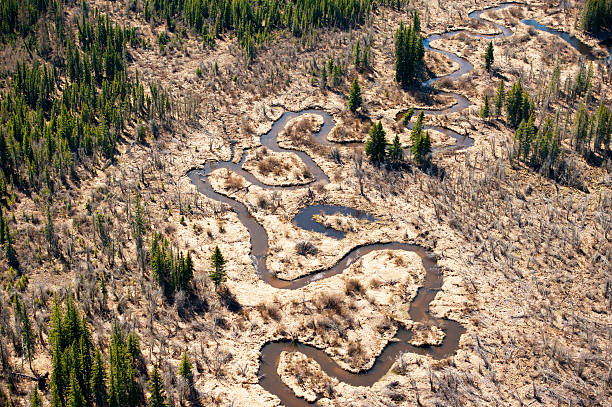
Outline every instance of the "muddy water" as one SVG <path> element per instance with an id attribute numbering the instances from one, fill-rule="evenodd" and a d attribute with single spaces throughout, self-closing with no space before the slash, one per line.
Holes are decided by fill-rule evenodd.
<path id="1" fill-rule="evenodd" d="M 264 389 L 277 396 L 285 406 L 309 406 L 305 400 L 297 397 L 281 380 L 277 373 L 279 358 L 282 351 L 299 351 L 317 361 L 325 373 L 342 381 L 355 386 L 371 386 L 387 373 L 401 352 L 417 353 L 438 359 L 450 356 L 457 350 L 461 336 L 466 331 L 458 322 L 434 317 L 429 313 L 429 305 L 441 288 L 442 276 L 434 258 L 421 247 L 401 242 L 379 243 L 355 247 L 343 256 L 341 260 L 333 266 L 293 280 L 279 279 L 267 269 L 266 261 L 269 246 L 267 232 L 251 215 L 243 203 L 213 191 L 208 177 L 215 169 L 226 168 L 243 176 L 251 183 L 270 190 L 295 189 L 305 186 L 282 187 L 265 185 L 241 167 L 246 156 L 243 151 L 240 162 L 222 162 L 206 163 L 202 169 L 191 171 L 188 175 L 200 192 L 212 199 L 229 205 L 249 232 L 253 265 L 258 276 L 265 282 L 278 289 L 299 289 L 313 282 L 339 274 L 364 255 L 377 250 L 403 250 L 416 253 L 421 259 L 426 272 L 424 284 L 410 305 L 409 313 L 412 320 L 437 326 L 444 331 L 445 337 L 439 346 L 416 347 L 408 343 L 412 333 L 400 325 L 394 338 L 384 349 L 370 369 L 357 373 L 345 371 L 323 351 L 307 344 L 287 341 L 273 341 L 265 343 L 260 353 L 259 383 Z M 314 137 L 314 141 L 321 144 L 335 144 L 326 139 L 334 124 L 332 117 L 326 112 L 312 109 L 296 113 L 287 111 L 275 122 L 270 131 L 261 137 L 261 144 L 276 152 L 292 151 L 298 155 L 308 167 L 314 176 L 313 184 L 326 184 L 330 180 L 317 164 L 304 152 L 284 149 L 277 144 L 277 136 L 291 119 L 306 113 L 320 114 L 324 121 L 322 128 Z M 327 205 L 304 207 L 292 221 L 302 229 L 319 232 L 338 239 L 345 237 L 332 229 L 323 227 L 313 219 L 313 215 L 322 211 L 329 214 L 338 213 L 374 220 L 366 214 L 361 214 L 349 207 Z M 458 63 L 460 69 L 444 77 L 454 79 L 474 69 L 469 62 L 449 52 L 433 48 L 430 43 L 439 38 L 448 38 L 462 31 L 455 31 L 425 38 L 425 45 L 428 50 L 444 54 Z M 456 93 L 446 92 L 458 102 L 446 110 L 426 110 L 426 114 L 443 114 L 459 111 L 470 106 L 469 100 Z M 473 143 L 473 139 L 445 128 L 430 126 L 426 128 L 444 132 L 457 140 L 456 149 L 468 147 Z M 508 28 L 488 22 L 496 27 L 501 33 L 494 35 L 467 34 L 489 38 L 499 38 L 513 35 Z M 505 3 L 499 6 L 470 13 L 471 18 L 480 19 L 483 12 L 489 10 L 499 10 L 515 3 Z M 428 87 L 443 77 L 430 79 L 424 85 Z"/>
<path id="2" fill-rule="evenodd" d="M 428 51 L 441 54 L 460 65 L 458 69 L 446 75 L 432 78 L 423 83 L 423 87 L 430 87 L 436 82 L 443 79 L 449 79 L 454 80 L 472 71 L 473 67 L 467 60 L 451 52 L 434 47 L 431 43 L 440 39 L 449 39 L 461 33 L 463 33 L 471 37 L 492 39 L 491 40 L 512 36 L 513 32 L 507 27 L 484 20 L 480 17 L 484 12 L 500 10 L 516 4 L 517 3 L 509 2 L 497 6 L 474 11 L 467 15 L 471 18 L 493 26 L 500 32 L 496 34 L 488 35 L 475 33 L 465 30 L 454 30 L 439 34 L 435 34 L 428 37 L 423 40 L 424 48 Z M 455 145 L 448 147 L 439 149 L 439 151 L 455 150 L 455 151 L 467 148 L 473 145 L 474 140 L 466 134 L 460 134 L 455 131 L 445 127 L 426 125 L 423 129 L 436 131 L 441 133 L 456 140 Z M 454 100 L 454 104 L 448 108 L 437 110 L 424 110 L 425 115 L 441 115 L 453 113 L 461 111 L 471 106 L 471 102 L 464 96 L 456 92 L 439 91 L 438 94 L 452 97 Z M 405 112 L 401 112 L 397 114 L 397 119 L 401 118 Z M 408 123 L 407 128 L 412 129 L 414 123 Z"/>
<path id="3" fill-rule="evenodd" d="M 325 373 L 347 383 L 357 386 L 370 386 L 387 373 L 401 352 L 411 352 L 431 356 L 439 359 L 453 354 L 458 347 L 460 338 L 465 330 L 459 323 L 451 320 L 435 318 L 429 314 L 429 305 L 442 286 L 442 276 L 434 260 L 422 247 L 400 242 L 380 243 L 355 247 L 333 266 L 293 280 L 284 280 L 278 278 L 267 269 L 268 237 L 266 231 L 250 214 L 244 204 L 214 191 L 210 184 L 208 176 L 213 169 L 220 168 L 235 169 L 233 163 L 221 162 L 213 165 L 206 165 L 204 169 L 190 172 L 189 176 L 200 192 L 212 199 L 228 204 L 236 213 L 241 221 L 247 228 L 250 234 L 251 254 L 256 272 L 263 281 L 278 289 L 299 289 L 313 282 L 341 273 L 353 263 L 368 253 L 378 250 L 402 250 L 414 252 L 419 255 L 426 271 L 424 285 L 418 291 L 417 295 L 410 305 L 409 314 L 414 321 L 428 323 L 438 326 L 446 334 L 440 346 L 416 347 L 408 343 L 411 337 L 411 332 L 400 326 L 393 340 L 384 349 L 370 369 L 359 373 L 352 373 L 344 370 L 323 351 L 306 344 L 287 341 L 274 341 L 266 343 L 261 349 L 260 366 L 258 373 L 260 385 L 269 392 L 277 395 L 284 406 L 306 406 L 310 404 L 303 399 L 298 398 L 281 380 L 277 373 L 281 351 L 300 351 L 317 361 Z M 308 230 L 319 230 L 320 224 L 313 219 L 312 215 L 321 212 L 346 214 L 373 220 L 371 216 L 343 206 L 317 205 L 300 212 L 293 221 L 299 226 Z"/>
<path id="4" fill-rule="evenodd" d="M 429 313 L 429 305 L 442 285 L 442 276 L 434 260 L 422 247 L 400 242 L 379 243 L 355 247 L 347 253 L 332 267 L 314 272 L 293 280 L 281 280 L 268 270 L 266 262 L 269 245 L 267 232 L 254 218 L 243 203 L 213 191 L 208 175 L 216 169 L 226 168 L 243 176 L 250 182 L 266 189 L 276 190 L 300 188 L 300 186 L 289 187 L 269 186 L 262 183 L 242 168 L 245 152 L 238 164 L 230 161 L 207 163 L 202 169 L 191 171 L 188 175 L 200 192 L 212 199 L 229 205 L 249 231 L 251 248 L 251 255 L 256 273 L 263 281 L 278 289 L 299 289 L 311 283 L 341 273 L 361 257 L 375 250 L 403 250 L 418 253 L 426 271 L 424 285 L 419 290 L 409 309 L 410 316 L 415 321 L 429 323 L 437 326 L 445 332 L 445 338 L 439 346 L 415 347 L 408 343 L 413 333 L 400 326 L 393 340 L 387 345 L 369 370 L 358 373 L 352 373 L 344 370 L 324 352 L 310 345 L 286 341 L 267 342 L 261 349 L 260 364 L 258 375 L 260 385 L 271 393 L 277 395 L 285 406 L 304 406 L 309 404 L 303 399 L 297 398 L 291 390 L 283 384 L 277 372 L 280 355 L 283 350 L 297 350 L 316 360 L 328 375 L 353 385 L 370 386 L 387 373 L 401 352 L 411 352 L 430 355 L 435 358 L 443 358 L 449 356 L 457 349 L 460 337 L 465 330 L 460 324 L 454 321 L 432 317 Z M 331 205 L 312 205 L 299 211 L 292 222 L 302 229 L 318 232 L 339 239 L 344 238 L 344 233 L 324 226 L 314 220 L 313 216 L 319 213 L 348 215 L 374 221 L 372 216 L 348 207 Z M 291 151 L 277 145 L 277 136 L 289 120 L 302 114 L 311 113 L 322 115 L 325 123 L 313 139 L 318 143 L 331 144 L 326 138 L 335 123 L 327 113 L 316 110 L 309 110 L 298 113 L 287 112 L 275 123 L 270 131 L 261 137 L 261 143 L 270 149 L 277 152 Z M 300 151 L 295 151 L 306 164 L 314 176 L 314 183 L 324 184 L 329 182 L 328 177 L 308 155 Z"/>
<path id="5" fill-rule="evenodd" d="M 458 322 L 446 319 L 435 318 L 429 314 L 429 305 L 441 287 L 442 281 L 442 276 L 435 262 L 422 247 L 401 243 L 389 243 L 364 246 L 361 251 L 355 253 L 355 259 L 372 251 L 385 249 L 392 250 L 403 250 L 415 252 L 420 256 L 426 271 L 424 286 L 419 289 L 417 295 L 410 305 L 409 313 L 412 320 L 435 325 L 444 331 L 445 336 L 440 346 L 434 346 L 416 347 L 408 343 L 412 336 L 412 332 L 399 325 L 396 336 L 387 344 L 370 369 L 355 373 L 350 372 L 343 369 L 323 351 L 312 346 L 298 342 L 284 341 L 274 341 L 266 343 L 262 348 L 260 357 L 259 382 L 262 387 L 279 397 L 283 405 L 290 407 L 299 407 L 311 405 L 302 398 L 297 398 L 291 389 L 284 384 L 277 373 L 281 351 L 300 352 L 316 361 L 327 375 L 354 386 L 371 386 L 387 374 L 401 353 L 416 353 L 422 355 L 428 355 L 436 359 L 446 358 L 451 355 L 457 350 L 461 336 L 466 331 Z M 328 277 L 331 273 L 335 274 L 344 270 L 351 263 L 343 264 L 344 259 L 339 264 L 341 269 L 334 268 L 315 279 Z"/>
<path id="6" fill-rule="evenodd" d="M 312 205 L 301 209 L 292 220 L 294 224 L 302 229 L 317 232 L 336 239 L 343 239 L 347 234 L 343 231 L 330 228 L 318 222 L 313 222 L 313 217 L 320 214 L 329 215 L 341 215 L 350 216 L 357 219 L 364 219 L 372 222 L 376 220 L 373 216 L 362 211 L 342 206 L 332 205 Z"/>
<path id="7" fill-rule="evenodd" d="M 533 19 L 526 19 L 521 21 L 522 23 L 530 26 L 540 31 L 544 31 L 555 35 L 560 38 L 574 48 L 583 55 L 590 61 L 594 61 L 598 59 L 593 53 L 593 49 L 590 45 L 586 44 L 575 37 L 564 31 L 559 31 L 539 23 Z M 608 45 L 608 52 L 610 51 L 610 47 Z M 602 43 L 602 48 L 606 46 Z"/>
<path id="8" fill-rule="evenodd" d="M 213 191 L 208 177 L 213 170 L 226 168 L 243 176 L 250 182 L 263 188 L 273 190 L 303 188 L 304 186 L 281 187 L 265 185 L 248 172 L 242 169 L 245 156 L 244 151 L 240 162 L 224 161 L 205 164 L 202 169 L 191 171 L 188 175 L 200 192 L 212 199 L 229 205 L 249 231 L 251 248 L 251 255 L 256 273 L 263 281 L 278 289 L 299 289 L 311 283 L 341 273 L 353 263 L 368 253 L 378 250 L 403 250 L 417 253 L 422 260 L 426 273 L 424 284 L 419 290 L 409 309 L 410 316 L 414 321 L 430 323 L 439 327 L 446 334 L 440 346 L 416 347 L 409 344 L 411 332 L 400 326 L 392 342 L 387 345 L 369 370 L 358 373 L 352 373 L 344 370 L 324 352 L 310 345 L 286 341 L 267 342 L 261 349 L 260 364 L 258 375 L 260 385 L 271 393 L 277 395 L 285 406 L 304 406 L 309 404 L 303 399 L 297 398 L 291 390 L 283 384 L 277 372 L 280 355 L 283 350 L 298 350 L 317 361 L 325 373 L 353 385 L 370 386 L 386 374 L 401 352 L 411 352 L 430 355 L 435 358 L 444 358 L 455 352 L 464 329 L 458 322 L 429 316 L 429 305 L 442 285 L 442 276 L 434 260 L 422 247 L 400 242 L 379 243 L 355 247 L 347 253 L 332 267 L 314 272 L 293 280 L 281 280 L 268 270 L 266 262 L 269 247 L 267 231 L 253 218 L 243 203 Z M 261 143 L 273 151 L 281 152 L 292 151 L 300 156 L 315 177 L 313 184 L 324 184 L 329 182 L 329 178 L 305 152 L 284 149 L 277 144 L 277 136 L 289 120 L 302 114 L 311 113 L 322 115 L 324 125 L 314 137 L 315 143 L 328 144 L 327 136 L 335 124 L 329 114 L 316 110 L 307 110 L 299 113 L 286 112 L 273 125 L 270 131 L 261 137 Z M 313 205 L 300 210 L 291 222 L 300 228 L 317 232 L 339 239 L 344 238 L 344 233 L 324 226 L 314 220 L 313 216 L 320 213 L 348 215 L 374 222 L 374 217 L 349 207 L 332 205 Z"/>

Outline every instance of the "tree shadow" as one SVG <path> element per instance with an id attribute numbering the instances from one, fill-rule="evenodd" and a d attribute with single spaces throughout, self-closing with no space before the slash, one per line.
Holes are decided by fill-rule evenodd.
<path id="1" fill-rule="evenodd" d="M 217 291 L 220 299 L 223 304 L 230 312 L 237 313 L 242 310 L 242 305 L 237 301 L 235 297 L 231 292 L 226 286 L 222 286 Z"/>

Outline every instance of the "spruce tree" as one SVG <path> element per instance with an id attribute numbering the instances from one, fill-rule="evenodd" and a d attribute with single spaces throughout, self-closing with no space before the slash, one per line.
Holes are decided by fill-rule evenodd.
<path id="1" fill-rule="evenodd" d="M 575 150 L 579 152 L 584 154 L 590 151 L 590 137 L 589 130 L 591 118 L 584 104 L 582 104 L 576 112 L 572 131 L 573 135 L 573 143 Z"/>
<path id="2" fill-rule="evenodd" d="M 5 256 L 10 267 L 17 269 L 19 268 L 19 263 L 17 258 L 15 249 L 13 248 L 11 235 L 8 227 L 8 223 L 6 221 L 4 224 L 5 228 L 4 233 L 4 242 Z"/>
<path id="3" fill-rule="evenodd" d="M 131 357 L 134 367 L 138 370 L 144 371 L 144 361 L 140 346 L 138 335 L 133 331 L 127 336 L 127 351 Z"/>
<path id="4" fill-rule="evenodd" d="M 418 164 L 425 164 L 428 160 L 429 154 L 431 151 L 431 143 L 430 136 L 428 131 L 424 132 L 421 132 L 418 138 L 414 143 L 411 148 L 415 162 Z"/>
<path id="5" fill-rule="evenodd" d="M 348 108 L 353 114 L 361 107 L 362 103 L 362 99 L 361 92 L 357 77 L 355 77 L 353 81 L 348 100 Z"/>
<path id="6" fill-rule="evenodd" d="M 21 319 L 22 325 L 21 329 L 23 345 L 23 349 L 25 353 L 29 363 L 30 370 L 33 372 L 32 365 L 32 360 L 35 346 L 34 341 L 34 334 L 32 330 L 31 321 L 24 303 L 21 309 L 22 313 Z"/>
<path id="7" fill-rule="evenodd" d="M 485 65 L 485 69 L 489 72 L 491 71 L 491 68 L 494 61 L 494 50 L 492 41 L 490 41 L 486 49 L 484 56 Z"/>
<path id="8" fill-rule="evenodd" d="M 489 100 L 488 95 L 485 95 L 484 102 L 484 104 L 480 111 L 480 117 L 484 119 L 488 119 L 490 114 L 489 104 Z"/>
<path id="9" fill-rule="evenodd" d="M 0 245 L 5 243 L 5 226 L 6 222 L 4 218 L 4 215 L 1 204 L 0 207 Z M 1 197 L 1 192 L 0 195 Z"/>
<path id="10" fill-rule="evenodd" d="M 209 273 L 211 279 L 217 288 L 226 278 L 225 265 L 226 261 L 223 256 L 218 246 L 217 245 L 211 257 L 211 264 L 213 268 Z"/>
<path id="11" fill-rule="evenodd" d="M 527 162 L 528 158 L 530 155 L 532 147 L 532 144 L 535 138 L 534 116 L 532 114 L 528 120 L 522 120 L 518 128 L 515 133 L 515 139 L 518 144 L 518 159 L 522 158 L 523 161 Z"/>
<path id="12" fill-rule="evenodd" d="M 532 100 L 522 86 L 520 78 L 512 87 L 506 96 L 506 101 L 507 123 L 511 128 L 517 128 L 522 120 L 528 120 L 534 109 Z"/>
<path id="13" fill-rule="evenodd" d="M 403 150 L 398 135 L 395 135 L 394 141 L 393 142 L 389 149 L 389 156 L 392 161 L 397 162 L 401 161 L 403 158 Z"/>
<path id="14" fill-rule="evenodd" d="M 180 377 L 182 377 L 185 381 L 191 385 L 193 381 L 193 377 L 192 366 L 190 362 L 186 352 L 184 352 L 180 363 L 178 373 Z"/>
<path id="15" fill-rule="evenodd" d="M 599 152 L 610 149 L 610 142 L 612 130 L 612 111 L 604 105 L 602 100 L 593 117 L 592 129 L 594 141 L 594 149 Z"/>
<path id="16" fill-rule="evenodd" d="M 32 396 L 30 402 L 30 407 L 43 407 L 42 399 L 41 398 L 36 385 L 34 385 L 33 388 Z"/>
<path id="17" fill-rule="evenodd" d="M 358 68 L 360 67 L 361 61 L 361 53 L 360 42 L 358 38 L 353 48 L 353 57 L 354 65 Z"/>
<path id="18" fill-rule="evenodd" d="M 90 386 L 93 404 L 98 407 L 106 407 L 107 405 L 108 395 L 106 385 L 106 372 L 100 351 L 97 349 L 93 362 Z"/>
<path id="19" fill-rule="evenodd" d="M 138 404 L 138 389 L 135 380 L 133 362 L 131 356 L 127 350 L 127 346 L 124 340 L 122 330 L 115 320 L 111 337 L 111 343 L 109 347 L 109 364 L 110 368 L 109 383 L 109 406 L 128 406 L 133 407 Z"/>
<path id="20" fill-rule="evenodd" d="M 402 122 L 405 125 L 407 125 L 410 121 L 412 117 L 414 114 L 414 107 L 410 107 L 407 112 L 403 115 Z"/>
<path id="21" fill-rule="evenodd" d="M 396 81 L 405 87 L 420 82 L 422 75 L 423 68 L 424 48 L 422 37 L 420 33 L 420 19 L 415 9 L 413 16 L 413 22 L 406 27 L 402 21 L 394 36 L 395 42 L 395 59 Z"/>
<path id="22" fill-rule="evenodd" d="M 320 82 L 321 88 L 325 89 L 327 85 L 327 71 L 325 65 L 324 65 L 321 70 L 321 84 Z"/>
<path id="23" fill-rule="evenodd" d="M 424 116 L 424 112 L 422 111 L 421 110 L 418 117 L 416 122 L 411 131 L 410 137 L 411 141 L 413 144 L 417 142 L 421 136 L 423 129 Z"/>
<path id="24" fill-rule="evenodd" d="M 79 378 L 81 387 L 86 400 L 90 404 L 92 397 L 90 386 L 92 371 L 92 366 L 94 351 L 94 346 L 92 340 L 91 334 L 87 325 L 87 321 L 85 316 L 83 316 L 81 326 L 81 335 L 78 344 L 78 355 L 81 368 L 81 375 Z"/>
<path id="25" fill-rule="evenodd" d="M 369 136 L 365 144 L 365 148 L 364 148 L 366 156 L 372 161 L 376 163 L 383 161 L 385 157 L 386 141 L 385 133 L 382 126 L 382 124 L 380 121 L 377 123 L 373 123 L 371 128 L 369 132 Z"/>
<path id="26" fill-rule="evenodd" d="M 163 382 L 158 370 L 158 367 L 155 365 L 151 374 L 151 377 L 149 381 L 149 389 L 150 393 L 149 400 L 149 407 L 167 407 L 166 401 L 165 390 L 163 384 Z"/>
<path id="27" fill-rule="evenodd" d="M 68 398 L 68 402 L 67 407 L 86 407 L 87 405 L 86 401 L 83 395 L 82 390 L 80 386 L 74 368 L 70 374 L 70 385 Z"/>
<path id="28" fill-rule="evenodd" d="M 587 0 L 585 3 L 582 14 L 582 26 L 585 31 L 597 34 L 606 29 L 609 30 L 612 25 L 612 0 Z"/>

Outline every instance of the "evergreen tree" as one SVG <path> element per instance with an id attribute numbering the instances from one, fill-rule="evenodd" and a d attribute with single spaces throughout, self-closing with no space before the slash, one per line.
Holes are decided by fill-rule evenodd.
<path id="1" fill-rule="evenodd" d="M 587 0 L 584 6 L 582 17 L 582 25 L 584 30 L 598 35 L 602 30 L 607 30 L 609 31 L 612 26 L 612 0 Z"/>
<path id="2" fill-rule="evenodd" d="M 362 103 L 362 99 L 361 92 L 357 77 L 355 77 L 353 81 L 349 96 L 348 103 L 348 108 L 353 114 L 361 107 Z"/>
<path id="3" fill-rule="evenodd" d="M 101 352 L 97 349 L 93 362 L 90 386 L 93 404 L 97 407 L 106 407 L 107 405 L 108 395 L 106 385 L 106 371 L 102 359 Z"/>
<path id="4" fill-rule="evenodd" d="M 575 150 L 584 154 L 588 153 L 590 150 L 590 140 L 589 127 L 590 119 L 589 114 L 584 104 L 583 103 L 577 111 L 576 111 L 573 128 L 573 142 Z"/>
<path id="5" fill-rule="evenodd" d="M 193 276 L 193 271 L 194 267 L 192 259 L 188 251 L 186 258 L 182 252 L 176 253 L 170 248 L 167 240 L 158 233 L 154 233 L 151 244 L 150 257 L 150 263 L 153 273 L 154 278 L 163 290 L 165 295 L 169 297 L 173 295 L 175 291 L 189 289 Z"/>
<path id="6" fill-rule="evenodd" d="M 494 61 L 494 50 L 492 41 L 490 41 L 486 49 L 484 56 L 485 65 L 485 69 L 489 72 L 491 71 L 491 68 Z"/>
<path id="7" fill-rule="evenodd" d="M 149 407 L 167 407 L 166 400 L 165 391 L 162 379 L 158 371 L 158 367 L 154 365 L 149 382 L 149 389 L 150 393 L 149 400 Z"/>
<path id="8" fill-rule="evenodd" d="M 532 114 L 526 122 L 523 118 L 515 134 L 515 139 L 518 144 L 518 158 L 522 157 L 524 161 L 527 161 L 531 151 L 533 142 L 535 138 L 536 130 L 534 124 L 534 117 Z"/>
<path id="9" fill-rule="evenodd" d="M 133 362 L 131 356 L 127 350 L 127 346 L 123 337 L 123 333 L 117 322 L 115 321 L 111 338 L 111 343 L 109 349 L 109 363 L 110 369 L 109 382 L 110 386 L 109 395 L 109 406 L 124 406 L 135 407 L 138 403 L 138 389 L 135 380 Z"/>
<path id="10" fill-rule="evenodd" d="M 30 403 L 30 407 L 43 407 L 42 399 L 41 398 L 36 385 L 34 385 L 31 399 Z"/>
<path id="11" fill-rule="evenodd" d="M 213 268 L 209 273 L 211 279 L 217 288 L 226 278 L 225 265 L 226 261 L 223 256 L 218 246 L 216 246 L 214 251 L 211 257 L 211 264 Z"/>
<path id="12" fill-rule="evenodd" d="M 489 102 L 489 100 L 488 95 L 485 95 L 484 102 L 484 104 L 480 111 L 480 117 L 484 119 L 488 119 L 490 115 Z"/>
<path id="13" fill-rule="evenodd" d="M 604 105 L 602 100 L 593 118 L 592 129 L 594 141 L 594 149 L 597 151 L 610 150 L 610 142 L 612 130 L 612 111 Z"/>
<path id="14" fill-rule="evenodd" d="M 68 398 L 68 402 L 67 407 L 86 407 L 87 405 L 85 398 L 83 395 L 81 388 L 77 379 L 76 373 L 73 368 L 70 375 L 70 385 Z"/>
<path id="15" fill-rule="evenodd" d="M 144 372 L 144 359 L 141 350 L 138 335 L 133 331 L 127 336 L 127 351 L 131 357 L 134 367 L 138 370 Z"/>
<path id="16" fill-rule="evenodd" d="M 4 222 L 5 229 L 4 232 L 4 242 L 5 256 L 10 267 L 17 269 L 19 268 L 19 263 L 17 258 L 15 249 L 13 248 L 11 234 L 7 222 Z"/>
<path id="17" fill-rule="evenodd" d="M 6 240 L 5 239 L 5 229 L 6 221 L 4 217 L 4 213 L 3 212 L 1 204 L 0 207 L 0 244 L 4 244 Z M 1 192 L 0 194 L 1 196 Z"/>
<path id="18" fill-rule="evenodd" d="M 411 131 L 410 138 L 412 143 L 415 144 L 420 137 L 421 137 L 423 129 L 424 116 L 424 112 L 422 111 L 421 110 L 418 117 L 416 122 Z"/>
<path id="19" fill-rule="evenodd" d="M 499 84 L 494 100 L 495 110 L 495 116 L 497 117 L 501 116 L 502 112 L 502 108 L 504 104 L 505 100 L 505 93 L 504 80 L 502 79 Z"/>
<path id="20" fill-rule="evenodd" d="M 539 132 L 532 148 L 533 152 L 531 162 L 530 164 L 538 168 L 539 168 L 546 164 L 549 171 L 552 165 L 555 164 L 560 154 L 559 131 L 558 126 L 553 126 L 552 118 L 548 115 L 542 128 Z"/>
<path id="21" fill-rule="evenodd" d="M 360 43 L 359 39 L 358 39 L 353 47 L 353 58 L 354 64 L 357 68 L 360 67 L 361 63 L 361 50 Z"/>
<path id="22" fill-rule="evenodd" d="M 400 142 L 398 134 L 397 136 L 396 134 L 393 142 L 389 149 L 389 156 L 392 161 L 397 162 L 402 161 L 403 157 L 403 149 Z"/>
<path id="23" fill-rule="evenodd" d="M 517 128 L 522 120 L 528 120 L 534 109 L 532 100 L 527 93 L 522 87 L 521 80 L 520 80 L 512 86 L 506 97 L 507 122 L 510 127 Z"/>
<path id="24" fill-rule="evenodd" d="M 414 113 L 414 107 L 410 107 L 406 113 L 404 115 L 402 119 L 402 123 L 405 125 L 407 125 L 410 121 Z"/>
<path id="25" fill-rule="evenodd" d="M 22 324 L 21 331 L 22 335 L 23 349 L 27 357 L 29 364 L 30 369 L 33 373 L 32 365 L 32 361 L 34 350 L 35 345 L 34 340 L 34 334 L 32 330 L 31 323 L 25 304 L 23 304 L 21 308 L 22 313 L 21 320 Z"/>
<path id="26" fill-rule="evenodd" d="M 190 362 L 186 353 L 187 352 L 184 352 L 180 363 L 178 372 L 179 376 L 183 378 L 187 383 L 191 384 L 193 381 L 193 377 L 192 366 Z"/>
<path id="27" fill-rule="evenodd" d="M 321 70 L 321 86 L 324 90 L 326 88 L 327 84 L 327 71 L 325 66 L 323 66 Z"/>
<path id="28" fill-rule="evenodd" d="M 428 160 L 429 154 L 431 151 L 431 141 L 430 136 L 428 131 L 424 132 L 421 131 L 419 136 L 414 143 L 411 148 L 415 162 L 419 164 L 425 164 Z"/>
<path id="29" fill-rule="evenodd" d="M 396 81 L 405 87 L 420 82 L 424 64 L 423 60 L 424 56 L 424 49 L 423 40 L 420 31 L 420 20 L 416 9 L 413 15 L 413 22 L 407 27 L 401 22 L 399 27 L 395 34 L 395 59 Z"/>
<path id="30" fill-rule="evenodd" d="M 372 162 L 378 163 L 384 160 L 385 156 L 386 142 L 386 136 L 380 121 L 377 123 L 373 123 L 371 128 L 369 132 L 369 136 L 365 144 L 365 153 Z"/>

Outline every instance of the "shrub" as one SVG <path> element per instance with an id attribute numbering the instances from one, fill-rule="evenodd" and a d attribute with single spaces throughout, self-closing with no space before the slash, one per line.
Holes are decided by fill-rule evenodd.
<path id="1" fill-rule="evenodd" d="M 296 244 L 296 250 L 297 254 L 302 256 L 315 255 L 319 252 L 316 246 L 312 243 L 308 241 L 303 241 Z"/>
<path id="2" fill-rule="evenodd" d="M 359 280 L 355 278 L 351 278 L 345 282 L 345 291 L 347 295 L 352 295 L 363 294 L 364 290 L 363 286 Z"/>

